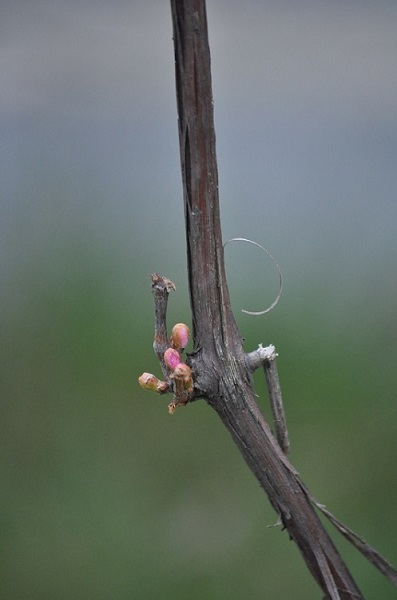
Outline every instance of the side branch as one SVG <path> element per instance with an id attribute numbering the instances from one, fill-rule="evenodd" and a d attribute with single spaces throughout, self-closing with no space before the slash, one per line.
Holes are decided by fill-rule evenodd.
<path id="1" fill-rule="evenodd" d="M 169 411 L 173 415 L 177 406 L 185 406 L 194 396 L 193 377 L 190 367 L 182 361 L 181 355 L 188 343 L 190 334 L 188 326 L 183 323 L 178 323 L 173 327 L 171 335 L 168 341 L 166 318 L 169 291 L 176 289 L 172 281 L 157 274 L 151 275 L 152 283 L 152 290 L 155 301 L 155 331 L 153 347 L 159 361 L 165 381 L 159 380 L 155 375 L 145 372 L 137 379 L 142 388 L 162 394 L 170 391 L 174 392 L 173 401 L 168 405 Z"/>
<path id="2" fill-rule="evenodd" d="M 289 453 L 290 445 L 283 402 L 276 360 L 277 354 L 274 345 L 264 347 L 260 344 L 257 350 L 246 355 L 247 365 L 253 370 L 263 365 L 267 385 L 270 403 L 272 411 L 277 441 L 285 454 Z"/>
<path id="3" fill-rule="evenodd" d="M 169 376 L 169 371 L 164 360 L 164 354 L 169 346 L 167 331 L 166 318 L 168 302 L 168 297 L 170 292 L 175 290 L 175 284 L 170 280 L 157 274 L 152 274 L 152 291 L 155 303 L 155 334 L 153 344 L 153 348 L 159 361 L 163 375 L 167 380 Z"/>

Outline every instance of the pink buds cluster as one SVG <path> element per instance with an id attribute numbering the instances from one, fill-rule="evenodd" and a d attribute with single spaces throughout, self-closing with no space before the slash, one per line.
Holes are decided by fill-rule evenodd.
<path id="1" fill-rule="evenodd" d="M 177 387 L 180 381 L 184 385 L 179 388 L 185 390 L 190 395 L 193 391 L 193 386 L 192 373 L 190 367 L 182 361 L 180 355 L 176 350 L 172 348 L 168 348 L 164 354 L 164 360 L 171 373 L 170 377 L 174 380 Z"/>
<path id="2" fill-rule="evenodd" d="M 183 406 L 187 404 L 193 393 L 193 379 L 192 372 L 189 366 L 181 360 L 181 353 L 186 347 L 189 341 L 190 332 L 188 326 L 183 323 L 177 323 L 172 330 L 170 338 L 170 346 L 165 352 L 163 357 L 165 364 L 169 370 L 169 379 L 174 381 L 174 397 L 172 401 L 169 405 L 169 413 L 173 414 L 177 406 Z M 149 373 L 143 373 L 138 380 L 141 387 L 160 393 L 163 393 L 169 390 L 170 384 L 164 381 L 160 381 L 157 377 Z"/>
<path id="3" fill-rule="evenodd" d="M 171 371 L 170 378 L 174 380 L 175 393 L 173 400 L 169 405 L 169 413 L 173 414 L 177 406 L 187 404 L 193 392 L 193 379 L 190 367 L 182 361 L 180 354 L 188 344 L 190 332 L 188 326 L 182 323 L 178 323 L 173 327 L 170 339 L 171 347 L 166 350 L 164 354 L 164 362 Z"/>

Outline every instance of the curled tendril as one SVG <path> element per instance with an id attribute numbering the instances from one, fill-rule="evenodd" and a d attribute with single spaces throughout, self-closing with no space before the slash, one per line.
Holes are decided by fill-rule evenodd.
<path id="1" fill-rule="evenodd" d="M 260 311 L 249 311 L 241 308 L 241 312 L 253 316 L 259 316 L 271 311 L 277 304 L 281 296 L 283 285 L 283 280 L 281 270 L 278 264 L 274 258 L 267 249 L 262 246 L 258 243 L 254 241 L 244 238 L 236 237 L 238 238 L 233 238 L 226 241 L 223 246 L 224 248 L 228 243 L 235 242 L 246 242 L 258 247 L 266 253 L 270 258 L 274 264 L 276 266 L 279 278 L 279 289 L 276 298 L 270 306 L 264 310 Z"/>

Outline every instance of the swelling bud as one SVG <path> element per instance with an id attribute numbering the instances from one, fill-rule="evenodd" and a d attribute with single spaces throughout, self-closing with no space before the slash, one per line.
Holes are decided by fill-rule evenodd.
<path id="1" fill-rule="evenodd" d="M 177 323 L 172 330 L 170 339 L 171 347 L 179 351 L 183 351 L 188 344 L 190 336 L 190 332 L 189 328 L 186 324 L 182 323 Z"/>
<path id="2" fill-rule="evenodd" d="M 169 386 L 166 382 L 160 381 L 157 377 L 150 373 L 144 372 L 138 379 L 139 384 L 143 389 L 147 389 L 155 392 L 162 393 L 166 392 Z"/>
<path id="3" fill-rule="evenodd" d="M 184 363 L 180 363 L 176 365 L 174 370 L 173 375 L 174 380 L 183 384 L 183 388 L 186 393 L 191 394 L 193 391 L 193 381 L 192 372 L 189 366 Z"/>
<path id="4" fill-rule="evenodd" d="M 168 368 L 172 371 L 174 371 L 175 367 L 181 362 L 181 359 L 179 353 L 176 349 L 172 348 L 169 348 L 165 351 L 164 356 L 164 361 Z"/>

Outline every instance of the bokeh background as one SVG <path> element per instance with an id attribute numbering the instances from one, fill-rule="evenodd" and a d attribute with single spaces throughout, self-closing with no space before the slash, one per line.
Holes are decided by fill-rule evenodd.
<path id="1" fill-rule="evenodd" d="M 172 28 L 168 1 L 3 0 L 1 4 L 0 112 L 1 142 L 1 561 L 0 596 L 6 600 L 171 598 L 210 599 L 272 598 L 317 599 L 321 594 L 286 533 L 273 526 L 277 517 L 216 416 L 202 400 L 169 416 L 166 398 L 140 390 L 136 378 L 144 371 L 160 372 L 151 349 L 154 317 L 149 275 L 156 271 L 172 279 L 178 287 L 170 299 L 169 322 L 190 322 L 173 63 Z M 277 275 L 264 254 L 243 243 L 226 247 L 229 282 L 237 319 L 249 351 L 262 342 L 276 344 L 292 446 L 291 459 L 314 496 L 397 565 L 396 375 L 397 257 L 397 4 L 393 1 L 266 1 L 208 0 L 223 234 L 250 238 L 266 246 L 281 264 L 286 286 L 277 309 L 260 319 L 241 314 L 240 307 L 256 311 L 270 303 L 277 291 Z M 396 598 L 396 590 L 335 533 L 335 538 L 366 598 Z M 256 382 L 259 403 L 269 417 L 264 383 L 259 372 Z"/>

